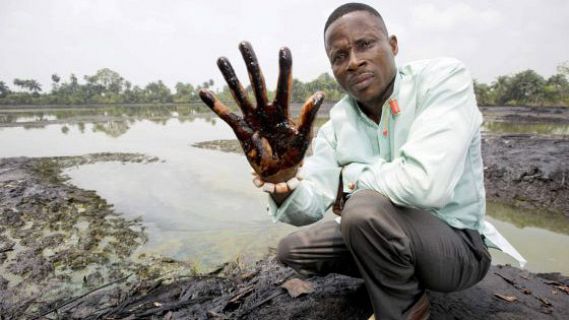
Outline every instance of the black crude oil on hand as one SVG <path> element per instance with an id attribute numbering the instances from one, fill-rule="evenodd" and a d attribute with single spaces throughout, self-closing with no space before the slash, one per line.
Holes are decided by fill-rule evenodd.
<path id="1" fill-rule="evenodd" d="M 278 182 L 285 181 L 294 176 L 302 161 L 311 139 L 312 126 L 318 110 L 324 98 L 323 92 L 317 92 L 307 100 L 301 109 L 299 119 L 297 123 L 289 118 L 289 105 L 292 83 L 292 58 L 290 50 L 284 46 L 279 52 L 279 74 L 275 99 L 269 103 L 267 96 L 265 81 L 256 56 L 250 43 L 244 41 L 238 46 L 246 65 L 257 104 L 254 106 L 249 100 L 245 91 L 228 59 L 224 57 L 218 59 L 217 64 L 222 73 L 237 104 L 241 110 L 242 116 L 232 113 L 210 90 L 204 89 L 199 91 L 200 98 L 222 119 L 229 124 L 235 133 L 251 166 L 264 181 L 271 182 Z"/>

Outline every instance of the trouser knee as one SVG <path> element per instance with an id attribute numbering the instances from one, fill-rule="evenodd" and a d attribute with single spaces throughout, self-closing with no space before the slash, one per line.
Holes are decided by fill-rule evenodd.
<path id="1" fill-rule="evenodd" d="M 357 237 L 367 230 L 374 229 L 372 230 L 382 232 L 386 228 L 381 227 L 384 221 L 383 217 L 386 213 L 385 206 L 391 205 L 388 199 L 374 191 L 367 190 L 356 193 L 349 199 L 342 213 L 341 228 L 342 234 L 349 247 L 353 239 Z"/>
<path id="2" fill-rule="evenodd" d="M 376 255 L 388 257 L 407 264 L 410 259 L 410 240 L 404 231 L 399 218 L 396 215 L 400 214 L 388 198 L 374 191 L 368 190 L 357 192 L 347 203 L 342 214 L 341 229 L 342 235 L 347 246 L 353 253 L 365 255 L 370 252 L 374 252 Z"/>

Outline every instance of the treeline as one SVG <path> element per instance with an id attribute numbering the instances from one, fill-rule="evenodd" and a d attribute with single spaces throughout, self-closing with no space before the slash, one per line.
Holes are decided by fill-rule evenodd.
<path id="1" fill-rule="evenodd" d="M 173 91 L 160 80 L 149 83 L 145 87 L 140 87 L 123 78 L 120 74 L 107 68 L 98 71 L 93 75 L 84 75 L 82 82 L 72 73 L 66 81 L 56 74 L 51 75 L 52 84 L 49 91 L 43 89 L 38 81 L 31 79 L 15 79 L 12 84 L 20 90 L 14 91 L 4 82 L 0 80 L 0 104 L 9 105 L 15 105 L 30 104 L 34 105 L 67 104 L 73 105 L 84 104 L 128 104 L 163 103 L 192 103 L 201 101 L 198 96 L 198 91 L 202 88 L 213 88 L 214 81 L 210 80 L 198 85 L 187 83 L 178 82 Z M 325 73 L 314 80 L 305 83 L 297 79 L 293 80 L 293 94 L 291 98 L 293 102 L 302 102 L 319 89 L 324 91 L 328 100 L 337 101 L 342 97 L 343 92 L 339 86 L 329 74 Z M 234 104 L 229 87 L 225 86 L 220 90 L 216 90 L 217 96 L 223 101 L 229 104 Z M 245 89 L 252 95 L 251 86 Z M 268 92 L 269 97 L 274 97 L 274 92 Z"/>
<path id="2" fill-rule="evenodd" d="M 537 106 L 569 106 L 569 61 L 559 65 L 557 69 L 558 73 L 546 79 L 532 70 L 523 71 L 510 76 L 500 76 L 493 82 L 489 85 L 475 81 L 474 86 L 476 96 L 479 105 L 514 105 Z"/>
<path id="3" fill-rule="evenodd" d="M 93 75 L 85 75 L 81 81 L 73 73 L 65 80 L 56 74 L 51 75 L 52 82 L 50 90 L 44 90 L 38 81 L 31 79 L 14 79 L 12 83 L 18 90 L 14 91 L 4 82 L 0 80 L 0 105 L 20 105 L 24 104 L 41 105 L 57 104 L 61 105 L 98 104 L 195 103 L 200 102 L 198 91 L 202 88 L 213 88 L 214 81 L 210 80 L 197 85 L 178 82 L 173 91 L 160 80 L 149 83 L 143 87 L 131 83 L 115 71 L 106 68 L 98 71 Z M 479 105 L 518 105 L 541 106 L 569 106 L 569 61 L 558 67 L 558 73 L 546 79 L 531 69 L 512 75 L 499 77 L 490 84 L 474 82 L 475 92 Z M 345 93 L 329 73 L 324 73 L 310 82 L 303 82 L 297 79 L 293 79 L 292 102 L 304 102 L 310 95 L 319 90 L 325 92 L 327 102 L 338 101 Z M 225 86 L 220 90 L 216 90 L 217 96 L 229 105 L 234 104 L 229 87 Z M 246 88 L 252 98 L 251 86 Z M 274 97 L 274 92 L 268 92 L 270 98 Z"/>

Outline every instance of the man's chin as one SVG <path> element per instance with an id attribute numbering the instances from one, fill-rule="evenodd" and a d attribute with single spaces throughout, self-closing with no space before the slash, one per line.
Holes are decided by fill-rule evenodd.
<path id="1" fill-rule="evenodd" d="M 373 101 L 377 99 L 378 95 L 367 91 L 372 91 L 370 90 L 364 90 L 366 91 L 352 92 L 352 97 L 353 97 L 359 102 L 363 104 L 368 105 L 372 103 Z"/>
<path id="2" fill-rule="evenodd" d="M 364 89 L 358 91 L 352 90 L 351 94 L 357 101 L 366 105 L 372 105 L 381 101 L 385 89 L 378 88 L 377 86 L 369 86 Z"/>

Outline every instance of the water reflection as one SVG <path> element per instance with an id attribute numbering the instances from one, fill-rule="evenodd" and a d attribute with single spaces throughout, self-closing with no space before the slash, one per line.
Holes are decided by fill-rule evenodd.
<path id="1" fill-rule="evenodd" d="M 534 227 L 566 235 L 569 235 L 569 219 L 565 216 L 561 214 L 556 214 L 536 209 L 531 210 L 527 209 L 518 208 L 503 204 L 494 202 L 487 202 L 487 213 L 493 218 L 511 224 L 514 228 L 523 229 L 529 227 Z M 565 244 L 569 245 L 569 242 Z"/>
<path id="2" fill-rule="evenodd" d="M 93 128 L 93 132 L 102 132 L 106 134 L 111 137 L 115 138 L 120 136 L 128 131 L 130 127 L 127 121 L 105 121 L 107 122 L 96 123 Z"/>
<path id="3" fill-rule="evenodd" d="M 65 123 L 68 127 L 77 126 L 84 122 L 91 122 L 102 123 L 96 130 L 107 133 L 112 137 L 117 137 L 129 131 L 129 125 L 136 121 L 147 120 L 160 124 L 165 124 L 168 119 L 175 118 L 182 122 L 193 121 L 198 117 L 208 119 L 214 126 L 217 119 L 206 106 L 200 103 L 195 104 L 173 105 L 153 105 L 123 106 L 119 105 L 91 107 L 78 106 L 66 108 L 45 108 L 18 110 L 0 110 L 0 127 L 21 126 L 28 129 L 37 128 L 44 128 L 47 124 Z M 508 133 L 510 134 L 525 133 L 545 135 L 569 135 L 569 124 L 557 123 L 527 123 L 500 121 L 488 116 L 483 125 L 483 130 L 488 132 L 502 134 Z M 316 127 L 321 126 L 328 118 L 325 112 L 320 112 L 320 116 L 316 121 Z M 299 105 L 290 107 L 298 109 Z M 489 115 L 493 113 L 489 111 Z"/>
<path id="4" fill-rule="evenodd" d="M 493 121 L 485 121 L 483 125 L 483 131 L 499 134 L 527 134 L 550 135 L 569 135 L 569 124 L 553 123 L 529 123 L 515 122 Z"/>
<path id="5" fill-rule="evenodd" d="M 146 106 L 117 106 L 94 108 L 83 108 L 35 110 L 0 110 L 0 131 L 4 127 L 11 127 L 18 126 L 27 129 L 42 129 L 51 124 L 64 124 L 60 133 L 67 134 L 72 127 L 76 127 L 80 133 L 85 133 L 85 122 L 94 123 L 93 132 L 101 132 L 111 137 L 116 138 L 126 133 L 134 123 L 145 120 L 164 126 L 171 119 L 176 119 L 181 123 L 194 121 L 199 118 L 215 126 L 217 119 L 208 108 L 201 105 L 168 105 Z"/>
<path id="6" fill-rule="evenodd" d="M 487 206 L 487 218 L 512 244 L 528 261 L 526 268 L 533 272 L 559 272 L 569 276 L 569 256 L 566 249 L 569 245 L 569 219 L 562 215 L 557 215 L 516 208 L 501 204 L 489 202 Z M 516 261 L 498 250 L 491 250 L 494 264 L 508 264 L 517 265 Z"/>
<path id="7" fill-rule="evenodd" d="M 6 124 L 36 122 L 50 122 L 54 121 L 86 119 L 95 120 L 102 117 L 115 118 L 150 119 L 166 119 L 174 117 L 182 119 L 191 118 L 197 114 L 210 113 L 209 109 L 202 104 L 185 104 L 181 105 L 135 105 L 125 106 L 121 105 L 101 106 L 97 107 L 79 106 L 64 108 L 59 108 L 17 109 L 10 109 L 0 110 L 0 124 Z"/>

